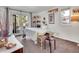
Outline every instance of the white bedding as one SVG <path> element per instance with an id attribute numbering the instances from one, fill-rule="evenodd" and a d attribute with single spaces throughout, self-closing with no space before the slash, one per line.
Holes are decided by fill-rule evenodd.
<path id="1" fill-rule="evenodd" d="M 37 32 L 46 32 L 47 30 L 46 29 L 38 28 L 26 28 L 26 29 Z"/>
<path id="2" fill-rule="evenodd" d="M 35 28 L 26 28 L 26 36 L 27 36 L 36 43 L 37 43 L 37 33 L 44 33 L 48 30 L 47 29 Z"/>

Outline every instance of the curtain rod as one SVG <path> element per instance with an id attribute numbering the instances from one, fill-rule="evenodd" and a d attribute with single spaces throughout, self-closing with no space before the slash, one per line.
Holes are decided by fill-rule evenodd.
<path id="1" fill-rule="evenodd" d="M 28 13 L 33 13 L 31 12 L 20 10 L 14 9 L 7 7 L 5 8 L 9 8 L 7 9 L 12 10 L 23 12 Z"/>

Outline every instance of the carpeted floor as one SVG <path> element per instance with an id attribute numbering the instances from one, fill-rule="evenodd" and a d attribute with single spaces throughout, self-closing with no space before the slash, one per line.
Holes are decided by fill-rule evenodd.
<path id="1" fill-rule="evenodd" d="M 52 44 L 52 49 L 53 53 L 79 53 L 79 48 L 76 43 L 75 43 L 68 41 L 57 38 L 55 38 L 56 40 L 56 50 L 53 49 L 53 41 Z M 24 46 L 24 53 L 49 53 L 50 51 L 47 43 L 47 48 L 45 49 L 40 50 L 42 49 L 38 46 L 36 45 L 35 45 L 33 41 L 31 40 L 22 40 L 22 38 L 20 37 L 16 37 Z"/>

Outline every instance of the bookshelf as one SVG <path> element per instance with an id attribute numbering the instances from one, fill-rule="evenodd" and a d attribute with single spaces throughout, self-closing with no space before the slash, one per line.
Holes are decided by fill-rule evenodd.
<path id="1" fill-rule="evenodd" d="M 32 19 L 32 27 L 37 28 L 41 28 L 41 17 L 39 16 L 33 16 Z"/>

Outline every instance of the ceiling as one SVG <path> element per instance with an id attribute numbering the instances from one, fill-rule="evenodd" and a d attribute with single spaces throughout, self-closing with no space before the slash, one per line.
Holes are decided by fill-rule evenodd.
<path id="1" fill-rule="evenodd" d="M 53 6 L 8 6 L 9 8 L 19 10 L 26 11 L 34 13 L 40 12 L 46 10 L 53 8 Z"/>

